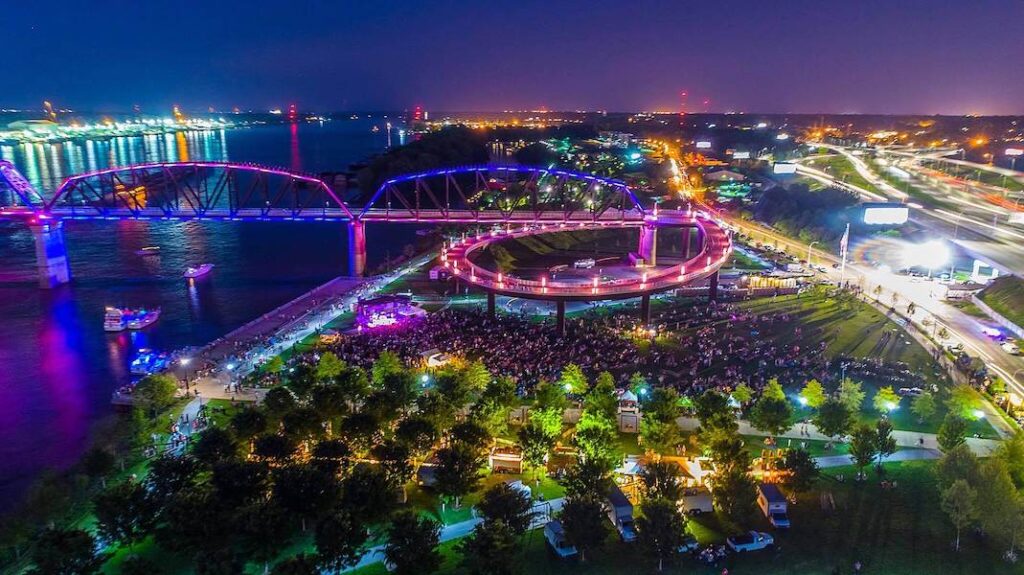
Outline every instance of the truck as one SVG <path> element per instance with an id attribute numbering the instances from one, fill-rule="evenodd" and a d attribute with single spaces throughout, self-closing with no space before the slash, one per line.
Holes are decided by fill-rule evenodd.
<path id="1" fill-rule="evenodd" d="M 757 492 L 757 502 L 759 507 L 772 526 L 781 529 L 786 529 L 790 527 L 790 522 L 788 516 L 788 503 L 785 497 L 775 484 L 760 483 L 758 487 Z"/>
<path id="2" fill-rule="evenodd" d="M 607 500 L 607 514 L 612 524 L 615 528 L 623 542 L 634 542 L 637 536 L 633 518 L 633 505 L 628 499 L 618 486 L 613 484 L 609 490 Z"/>

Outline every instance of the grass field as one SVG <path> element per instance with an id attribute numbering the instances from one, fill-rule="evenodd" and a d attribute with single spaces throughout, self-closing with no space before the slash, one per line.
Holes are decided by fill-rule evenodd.
<path id="1" fill-rule="evenodd" d="M 903 362 L 910 370 L 923 376 L 926 382 L 944 388 L 949 386 L 949 380 L 927 351 L 905 333 L 900 326 L 872 307 L 859 301 L 842 302 L 816 291 L 799 296 L 784 296 L 758 299 L 740 303 L 741 307 L 757 313 L 786 313 L 792 316 L 794 326 L 800 325 L 802 331 L 798 336 L 794 330 L 778 329 L 769 335 L 777 344 L 787 346 L 798 345 L 802 348 L 814 348 L 822 341 L 826 342 L 826 353 L 831 356 L 843 355 L 858 358 L 882 359 L 887 362 Z M 895 428 L 909 431 L 936 432 L 945 414 L 941 411 L 931 418 L 921 422 L 910 411 L 909 401 L 903 399 L 899 409 L 888 415 Z M 865 423 L 873 423 L 878 414 L 872 409 L 871 400 L 876 390 L 890 382 L 864 379 L 865 400 L 860 417 Z M 987 437 L 997 437 L 996 433 L 984 419 L 969 422 L 969 433 Z"/>
<path id="2" fill-rule="evenodd" d="M 808 166 L 824 171 L 830 174 L 833 178 L 867 190 L 876 193 L 881 193 L 876 186 L 859 174 L 851 163 L 844 156 L 836 154 L 825 158 L 816 159 L 806 162 Z"/>
<path id="3" fill-rule="evenodd" d="M 995 280 L 979 294 L 980 299 L 995 311 L 1018 325 L 1024 325 L 1024 281 L 1014 276 L 1003 276 Z"/>

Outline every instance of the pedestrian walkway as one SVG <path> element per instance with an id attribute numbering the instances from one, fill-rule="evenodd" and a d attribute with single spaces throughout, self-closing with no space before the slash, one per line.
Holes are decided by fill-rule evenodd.
<path id="1" fill-rule="evenodd" d="M 931 449 L 906 449 L 908 450 L 898 451 L 890 455 L 880 458 L 882 463 L 894 462 L 934 460 L 940 458 L 942 454 L 940 451 Z M 848 455 L 833 455 L 831 456 L 824 456 L 815 458 L 819 468 L 825 468 L 845 466 L 854 464 L 852 456 Z"/>

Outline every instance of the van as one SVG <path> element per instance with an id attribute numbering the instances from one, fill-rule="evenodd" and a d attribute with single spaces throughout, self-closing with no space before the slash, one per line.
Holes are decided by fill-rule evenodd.
<path id="1" fill-rule="evenodd" d="M 550 550 L 558 557 L 564 559 L 572 558 L 578 555 L 578 550 L 572 545 L 568 541 L 561 522 L 556 519 L 547 523 L 544 528 L 544 536 Z"/>
<path id="2" fill-rule="evenodd" d="M 773 484 L 762 483 L 758 486 L 757 493 L 757 502 L 759 507 L 772 526 L 778 528 L 785 529 L 790 527 L 790 522 L 788 516 L 788 503 L 785 497 L 778 488 Z"/>

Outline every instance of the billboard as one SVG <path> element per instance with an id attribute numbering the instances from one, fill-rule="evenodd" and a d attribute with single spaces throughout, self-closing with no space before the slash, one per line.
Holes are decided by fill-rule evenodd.
<path id="1" fill-rule="evenodd" d="M 704 150 L 711 149 L 712 145 L 710 141 L 705 140 L 701 140 L 696 142 L 696 148 L 699 149 Z"/>
<path id="2" fill-rule="evenodd" d="M 733 154 L 733 158 L 738 160 L 741 159 L 750 159 L 751 156 L 749 151 L 735 151 Z"/>
<path id="3" fill-rule="evenodd" d="M 1024 224 L 1024 212 L 1014 212 L 1009 215 L 1008 223 Z"/>
<path id="4" fill-rule="evenodd" d="M 773 164 L 773 174 L 792 174 L 796 173 L 797 169 L 797 165 L 793 163 L 783 162 L 777 162 Z"/>
<path id="5" fill-rule="evenodd" d="M 906 223 L 909 218 L 909 208 L 906 204 L 892 203 L 874 203 L 870 204 L 864 204 L 864 215 L 863 220 L 865 224 L 874 225 L 898 225 Z"/>
<path id="6" fill-rule="evenodd" d="M 1019 156 L 1024 155 L 1024 149 L 1018 148 L 1007 148 L 1004 153 L 1008 156 Z"/>

